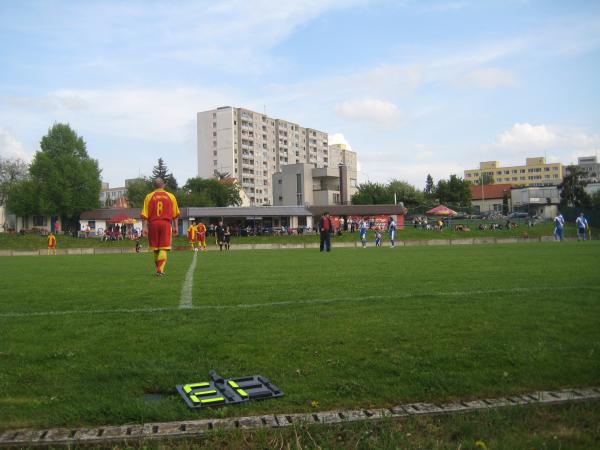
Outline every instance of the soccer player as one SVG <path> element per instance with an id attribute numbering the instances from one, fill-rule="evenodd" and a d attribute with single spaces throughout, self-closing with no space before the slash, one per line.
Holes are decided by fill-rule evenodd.
<path id="1" fill-rule="evenodd" d="M 577 232 L 578 241 L 581 240 L 587 240 L 587 236 L 589 229 L 589 225 L 587 220 L 585 217 L 583 212 L 581 212 L 579 216 L 576 220 Z"/>
<path id="2" fill-rule="evenodd" d="M 396 227 L 396 223 L 393 217 L 390 217 L 390 220 L 388 225 L 389 239 L 390 237 L 391 247 L 394 248 L 395 246 L 395 241 Z"/>
<path id="3" fill-rule="evenodd" d="M 363 219 L 361 219 L 359 223 L 359 235 L 362 245 L 363 248 L 366 248 L 367 242 L 367 221 Z"/>
<path id="4" fill-rule="evenodd" d="M 188 233 L 188 241 L 190 245 L 192 251 L 197 251 L 196 243 L 197 241 L 197 227 L 195 223 L 195 220 L 192 219 L 187 231 Z"/>
<path id="5" fill-rule="evenodd" d="M 172 233 L 177 235 L 177 227 L 176 220 L 180 214 L 177 201 L 174 195 L 164 190 L 165 182 L 160 178 L 156 178 L 153 183 L 156 189 L 147 195 L 145 198 L 141 214 L 143 221 L 143 233 L 148 236 L 149 242 L 149 248 L 153 250 L 156 269 L 156 276 L 163 276 L 168 253 L 171 248 L 171 237 Z"/>
<path id="6" fill-rule="evenodd" d="M 47 237 L 47 254 L 49 255 L 51 254 L 56 255 L 56 240 L 55 235 L 51 232 L 50 232 Z"/>
<path id="7" fill-rule="evenodd" d="M 558 214 L 554 219 L 554 224 L 555 226 L 554 230 L 554 234 L 555 240 L 559 241 L 563 241 L 564 237 L 564 224 L 565 222 L 563 217 L 562 214 L 558 213 Z"/>
<path id="8" fill-rule="evenodd" d="M 207 229 L 205 225 L 201 222 L 199 222 L 196 227 L 197 229 L 197 235 L 196 233 L 197 238 L 198 248 L 200 248 L 204 251 L 206 251 L 206 235 Z"/>

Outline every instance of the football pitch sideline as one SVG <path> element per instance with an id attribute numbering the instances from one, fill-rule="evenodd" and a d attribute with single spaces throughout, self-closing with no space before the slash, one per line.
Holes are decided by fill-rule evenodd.
<path id="1" fill-rule="evenodd" d="M 266 250 L 171 254 L 163 278 L 154 278 L 152 258 L 147 254 L 0 258 L 0 428 L 114 424 L 311 410 L 311 402 L 318 401 L 320 409 L 384 406 L 413 401 L 431 401 L 510 395 L 532 390 L 597 385 L 600 379 L 600 243 L 566 242 L 485 246 L 334 249 L 329 255 L 313 250 Z M 174 390 L 175 385 L 203 380 L 212 368 L 226 377 L 262 373 L 282 388 L 286 395 L 280 399 L 191 412 Z"/>

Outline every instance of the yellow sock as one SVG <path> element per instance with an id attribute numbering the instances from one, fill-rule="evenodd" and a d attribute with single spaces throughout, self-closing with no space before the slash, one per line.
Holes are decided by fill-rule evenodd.
<path id="1" fill-rule="evenodd" d="M 156 266 L 158 272 L 163 273 L 164 271 L 164 266 L 166 265 L 167 255 L 167 251 L 165 250 L 159 250 L 157 254 Z"/>

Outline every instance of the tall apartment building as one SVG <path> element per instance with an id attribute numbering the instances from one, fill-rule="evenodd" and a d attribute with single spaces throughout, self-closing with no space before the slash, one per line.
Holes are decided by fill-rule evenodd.
<path id="1" fill-rule="evenodd" d="M 292 122 L 269 117 L 264 114 L 241 108 L 227 106 L 197 113 L 198 163 L 198 177 L 211 178 L 218 172 L 225 172 L 238 179 L 252 205 L 270 205 L 273 197 L 272 176 L 287 164 L 307 163 L 315 167 L 329 167 L 328 133 L 304 127 Z"/>
<path id="2" fill-rule="evenodd" d="M 579 157 L 577 166 L 579 166 L 585 173 L 584 180 L 590 183 L 597 183 L 600 179 L 600 163 L 597 162 L 596 156 L 591 156 L 587 157 Z"/>
<path id="3" fill-rule="evenodd" d="M 545 157 L 536 157 L 532 158 L 527 158 L 525 165 L 501 167 L 498 161 L 494 161 L 480 162 L 479 169 L 464 170 L 464 178 L 469 181 L 475 184 L 479 184 L 481 178 L 485 175 L 493 177 L 493 184 L 509 183 L 515 186 L 549 186 L 561 184 L 563 177 L 563 165 L 560 163 L 546 163 Z"/>

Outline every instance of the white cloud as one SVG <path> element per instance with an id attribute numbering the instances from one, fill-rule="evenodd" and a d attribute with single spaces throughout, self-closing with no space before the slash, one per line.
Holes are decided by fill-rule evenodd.
<path id="1" fill-rule="evenodd" d="M 352 148 L 349 143 L 345 137 L 342 133 L 333 133 L 328 135 L 328 141 L 329 145 L 342 144 L 346 145 L 347 149 L 352 150 Z"/>
<path id="2" fill-rule="evenodd" d="M 346 101 L 336 105 L 335 112 L 342 117 L 361 122 L 374 123 L 378 125 L 386 126 L 394 124 L 398 125 L 398 121 L 402 119 L 403 115 L 399 108 L 394 104 L 388 101 L 373 99 L 366 99 L 362 100 Z"/>
<path id="3" fill-rule="evenodd" d="M 493 145 L 494 147 L 514 152 L 525 152 L 533 150 L 554 150 L 591 151 L 600 147 L 600 135 L 596 134 L 591 134 L 586 131 L 579 128 L 555 126 L 553 125 L 532 125 L 528 123 L 516 123 L 513 127 L 497 136 L 496 141 Z"/>
<path id="4" fill-rule="evenodd" d="M 67 89 L 55 91 L 40 97 L 13 98 L 9 100 L 14 112 L 45 117 L 48 122 L 61 121 L 75 123 L 84 128 L 111 135 L 163 142 L 168 141 L 180 141 L 185 138 L 185 129 L 195 122 L 196 112 L 228 103 L 231 97 L 214 89 L 208 90 L 193 88 L 161 89 L 137 89 L 93 89 L 85 90 Z"/>
<path id="5" fill-rule="evenodd" d="M 503 148 L 515 150 L 548 148 L 557 142 L 558 136 L 545 125 L 532 125 L 528 123 L 516 123 L 511 129 L 504 132 L 497 137 L 496 145 Z"/>
<path id="6" fill-rule="evenodd" d="M 0 156 L 11 159 L 19 158 L 28 161 L 31 159 L 31 154 L 27 151 L 22 143 L 9 131 L 0 127 Z"/>
<path id="7" fill-rule="evenodd" d="M 471 86 L 486 89 L 491 89 L 499 87 L 514 87 L 519 84 L 517 76 L 513 71 L 494 68 L 482 68 L 470 71 L 466 76 L 463 82 L 469 86 Z"/>

